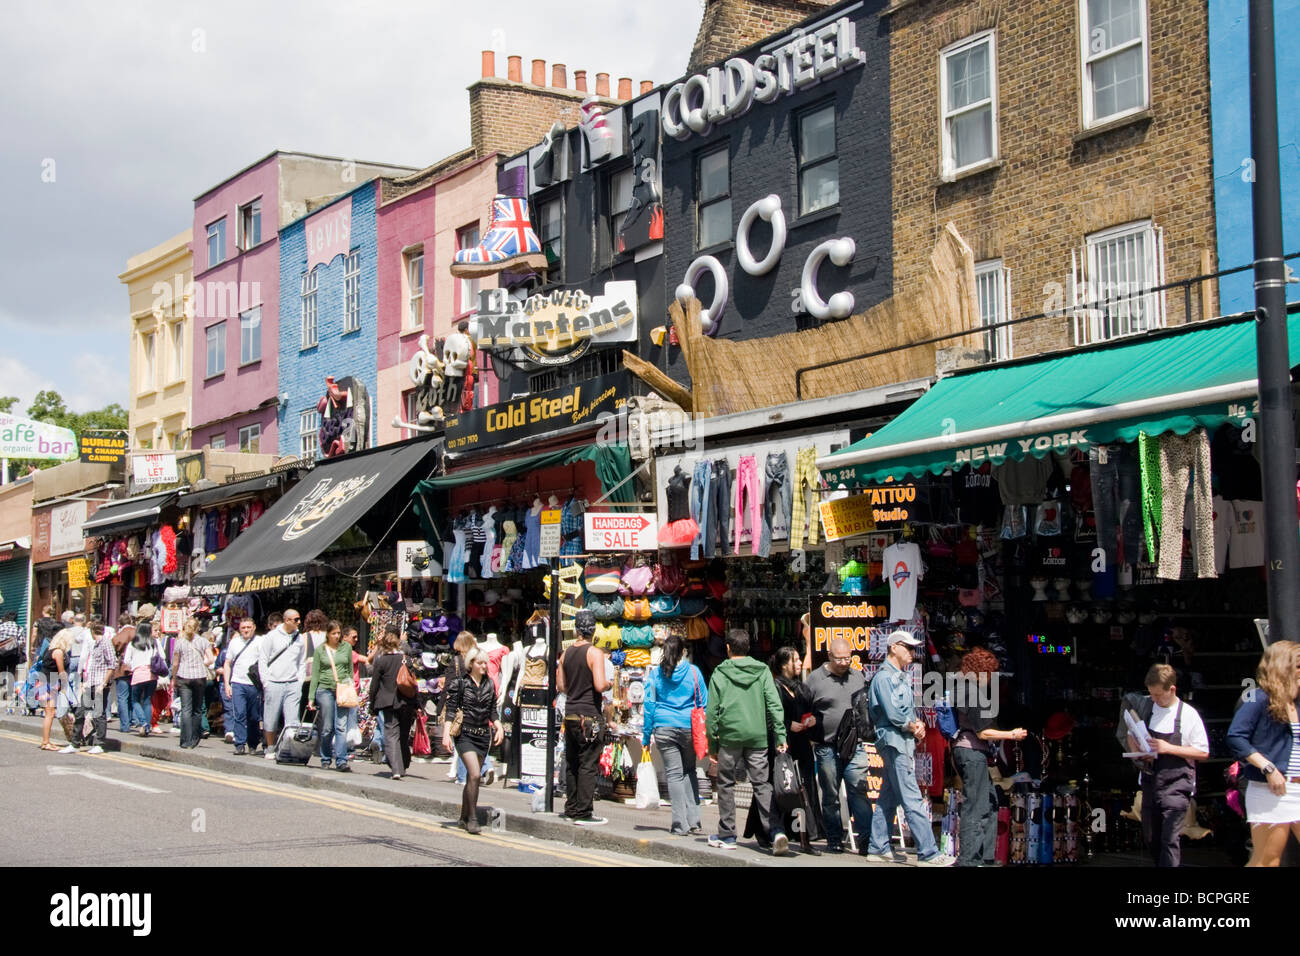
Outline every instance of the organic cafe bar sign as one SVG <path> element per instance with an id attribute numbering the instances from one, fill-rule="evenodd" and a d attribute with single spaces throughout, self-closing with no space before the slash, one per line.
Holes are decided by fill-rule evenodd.
<path id="1" fill-rule="evenodd" d="M 637 294 L 635 281 L 607 282 L 603 295 L 592 297 L 579 290 L 568 290 L 532 296 L 522 301 L 511 299 L 502 288 L 480 291 L 480 307 L 470 331 L 479 347 L 493 350 L 520 349 L 528 360 L 540 365 L 555 365 L 571 362 L 586 352 L 591 346 L 612 343 L 635 342 L 637 337 Z"/>
<path id="2" fill-rule="evenodd" d="M 755 101 L 765 104 L 812 86 L 845 70 L 862 64 L 866 57 L 856 44 L 856 23 L 847 15 L 836 20 L 778 40 L 775 48 L 769 47 L 752 61 L 737 57 L 673 85 L 664 96 L 661 122 L 664 133 L 679 140 L 686 140 L 693 134 L 706 135 L 714 124 L 724 123 L 743 115 Z"/>
<path id="3" fill-rule="evenodd" d="M 78 457 L 77 437 L 71 430 L 45 423 L 0 413 L 0 458 L 20 458 L 54 460 L 68 460 Z"/>
<path id="4" fill-rule="evenodd" d="M 460 452 L 503 444 L 589 423 L 594 428 L 602 422 L 601 415 L 616 414 L 625 405 L 629 390 L 628 373 L 620 373 L 470 411 L 446 422 L 446 447 L 449 452 Z"/>

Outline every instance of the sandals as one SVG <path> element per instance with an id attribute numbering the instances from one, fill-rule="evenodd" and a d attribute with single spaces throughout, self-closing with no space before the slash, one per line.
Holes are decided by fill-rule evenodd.
<path id="1" fill-rule="evenodd" d="M 58 752 L 62 749 L 52 743 L 41 743 L 38 748 L 44 751 Z"/>

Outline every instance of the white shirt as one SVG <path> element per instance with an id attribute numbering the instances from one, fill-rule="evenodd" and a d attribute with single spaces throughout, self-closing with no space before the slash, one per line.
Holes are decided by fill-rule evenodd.
<path id="1" fill-rule="evenodd" d="M 315 649 L 325 643 L 326 636 L 324 632 L 314 632 L 300 631 L 299 642 L 304 645 L 302 660 L 299 665 L 298 678 L 301 683 L 309 680 L 308 665 L 313 659 Z M 291 656 L 297 652 L 289 651 L 286 655 Z"/>
<path id="2" fill-rule="evenodd" d="M 288 682 L 296 679 L 302 682 L 306 664 L 306 635 L 297 632 L 290 636 L 281 625 L 264 635 L 257 648 L 260 675 L 263 682 Z M 293 645 L 286 647 L 286 641 L 293 641 Z M 271 658 L 275 658 L 274 664 L 270 664 Z"/>
<path id="3" fill-rule="evenodd" d="M 249 675 L 249 671 L 254 662 L 258 661 L 260 636 L 255 634 L 249 641 L 245 641 L 242 635 L 237 635 L 230 643 L 226 650 L 226 662 L 230 669 L 230 682 L 248 685 L 252 686 L 252 681 Z M 247 645 L 249 650 L 244 652 Z"/>
<path id="4" fill-rule="evenodd" d="M 883 554 L 883 574 L 889 584 L 890 594 L 890 621 L 908 620 L 914 615 L 919 581 L 924 576 L 920 549 L 917 544 L 901 542 L 888 547 Z"/>
<path id="5" fill-rule="evenodd" d="M 1230 568 L 1262 566 L 1265 562 L 1264 543 L 1262 520 L 1263 514 L 1263 501 L 1233 500 L 1231 504 L 1233 515 L 1228 556 Z"/>
<path id="6" fill-rule="evenodd" d="M 1202 719 L 1193 706 L 1182 701 L 1181 746 L 1189 747 L 1202 752 L 1209 752 L 1208 736 Z M 1167 734 L 1174 732 L 1176 712 L 1180 703 L 1176 701 L 1172 708 L 1164 708 L 1154 704 L 1149 724 L 1149 731 Z"/>

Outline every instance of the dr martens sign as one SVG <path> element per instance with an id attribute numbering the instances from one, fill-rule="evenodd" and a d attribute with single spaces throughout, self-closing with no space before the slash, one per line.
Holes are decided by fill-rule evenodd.
<path id="1" fill-rule="evenodd" d="M 847 69 L 862 65 L 866 58 L 856 43 L 856 23 L 846 15 L 834 21 L 799 31 L 756 57 L 753 62 L 737 57 L 674 85 L 664 94 L 662 128 L 665 134 L 684 141 L 693 134 L 706 135 L 713 126 L 740 117 L 756 102 L 766 104 L 814 85 Z"/>
<path id="2" fill-rule="evenodd" d="M 446 449 L 454 454 L 544 435 L 582 424 L 591 424 L 593 430 L 622 408 L 629 394 L 629 374 L 624 372 L 474 410 L 446 420 Z"/>
<path id="3" fill-rule="evenodd" d="M 563 364 L 575 360 L 593 345 L 637 341 L 637 290 L 634 280 L 606 283 L 604 294 L 594 297 L 576 289 L 532 296 L 522 301 L 509 298 L 502 289 L 483 290 L 480 294 L 480 308 L 470 330 L 478 345 L 491 350 L 520 349 L 530 361 L 540 365 Z"/>

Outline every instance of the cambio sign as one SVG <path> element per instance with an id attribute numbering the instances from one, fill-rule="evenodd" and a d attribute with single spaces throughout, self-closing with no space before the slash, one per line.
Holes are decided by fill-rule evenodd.
<path id="1" fill-rule="evenodd" d="M 848 68 L 861 65 L 865 58 L 856 41 L 856 23 L 844 16 L 811 32 L 798 32 L 771 52 L 760 54 L 753 62 L 737 57 L 727 60 L 722 67 L 713 67 L 703 74 L 696 74 L 670 88 L 664 98 L 661 122 L 664 133 L 679 140 L 687 140 L 692 134 L 707 135 L 713 124 L 729 121 L 743 115 L 755 101 L 766 104 L 774 102 L 777 98 L 809 87 Z"/>

